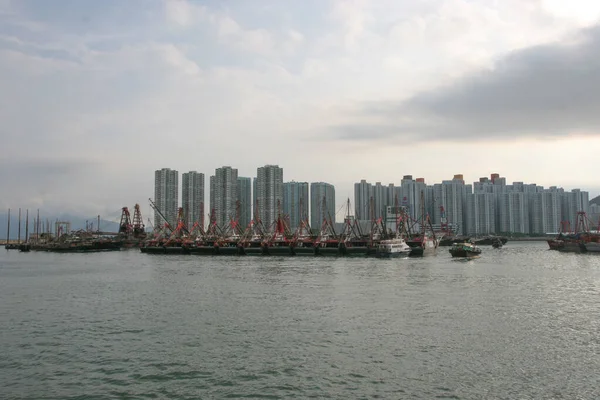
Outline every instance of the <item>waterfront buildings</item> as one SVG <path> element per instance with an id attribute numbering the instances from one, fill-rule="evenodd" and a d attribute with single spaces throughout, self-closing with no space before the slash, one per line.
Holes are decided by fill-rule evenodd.
<path id="1" fill-rule="evenodd" d="M 255 183 L 255 197 L 256 199 L 255 206 L 258 206 L 258 213 L 265 229 L 271 231 L 273 225 L 277 218 L 279 213 L 283 211 L 283 169 L 276 165 L 266 165 L 257 169 L 257 175 Z"/>
<path id="2" fill-rule="evenodd" d="M 411 216 L 413 230 L 420 229 L 418 222 L 423 215 L 429 215 L 433 226 L 438 229 L 447 227 L 455 233 L 472 235 L 497 234 L 543 234 L 576 229 L 578 211 L 587 213 L 591 221 L 596 221 L 600 212 L 597 207 L 589 208 L 589 193 L 576 189 L 568 191 L 556 186 L 545 188 L 534 183 L 514 182 L 508 185 L 505 178 L 496 173 L 467 185 L 460 173 L 450 179 L 428 186 L 422 178 L 413 179 L 412 175 L 403 175 L 399 185 L 376 183 L 372 184 L 363 179 L 354 185 L 354 202 L 349 213 L 360 222 L 386 217 L 386 211 L 397 204 Z M 181 195 L 185 221 L 190 229 L 197 221 L 205 227 L 205 216 L 212 210 L 219 225 L 225 230 L 232 219 L 238 219 L 241 228 L 246 228 L 257 212 L 265 228 L 270 230 L 279 213 L 285 218 L 291 230 L 297 228 L 301 219 L 309 217 L 312 228 L 318 231 L 324 219 L 331 218 L 334 223 L 336 217 L 335 188 L 329 183 L 319 182 L 309 183 L 294 181 L 283 183 L 283 169 L 276 165 L 267 165 L 258 169 L 256 178 L 237 176 L 237 170 L 227 166 L 217 168 L 210 180 L 210 202 L 204 202 L 204 174 L 194 171 L 182 174 L 182 192 L 179 194 L 178 171 L 166 168 L 155 171 L 155 205 L 174 228 L 176 224 L 179 195 Z M 155 227 L 162 227 L 165 221 L 155 212 Z"/>
<path id="3" fill-rule="evenodd" d="M 310 200 L 309 195 L 309 186 L 307 182 L 301 182 L 291 181 L 283 184 L 283 211 L 285 215 L 289 217 L 289 228 L 293 231 L 298 227 L 301 220 L 308 219 L 309 213 L 309 204 Z"/>
<path id="4" fill-rule="evenodd" d="M 204 207 L 205 185 L 205 177 L 203 173 L 199 173 L 195 171 L 190 171 L 190 172 L 182 174 L 182 205 L 184 214 L 185 222 L 188 228 L 191 229 L 196 222 L 200 224 L 200 226 L 204 226 L 204 218 L 205 212 Z"/>
<path id="5" fill-rule="evenodd" d="M 238 170 L 229 166 L 224 166 L 215 170 L 215 175 L 210 177 L 210 201 L 211 211 L 214 215 L 216 222 L 220 227 L 224 228 L 229 225 L 231 220 L 236 218 L 236 206 L 238 195 L 237 187 L 238 179 Z"/>
<path id="6" fill-rule="evenodd" d="M 155 179 L 154 202 L 158 210 L 164 215 L 168 222 L 174 228 L 177 220 L 178 204 L 178 178 L 179 180 L 178 171 L 167 168 L 163 168 L 155 171 Z M 154 219 L 154 227 L 162 227 L 164 222 L 158 213 L 155 212 Z"/>
<path id="7" fill-rule="evenodd" d="M 311 229 L 319 231 L 324 221 L 331 219 L 331 222 L 335 222 L 335 189 L 333 185 L 325 182 L 313 182 L 310 186 L 310 195 L 311 199 L 310 203 L 311 221 Z"/>

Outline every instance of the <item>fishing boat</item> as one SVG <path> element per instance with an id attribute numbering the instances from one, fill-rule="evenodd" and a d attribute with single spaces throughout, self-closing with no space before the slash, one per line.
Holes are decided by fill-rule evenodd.
<path id="1" fill-rule="evenodd" d="M 449 251 L 452 257 L 469 258 L 475 257 L 480 255 L 482 251 L 478 246 L 472 243 L 466 242 L 461 243 L 457 243 L 453 244 Z"/>
<path id="2" fill-rule="evenodd" d="M 350 216 L 350 201 L 348 198 L 347 203 L 347 208 L 346 217 L 344 220 L 344 226 L 343 230 L 339 236 L 340 240 L 339 247 L 339 251 L 341 255 L 351 257 L 364 257 L 368 255 L 370 250 L 370 245 L 372 242 L 368 235 L 364 235 L 361 231 L 360 226 L 356 220 Z"/>
<path id="3" fill-rule="evenodd" d="M 265 254 L 270 255 L 276 255 L 289 256 L 294 255 L 293 246 L 293 241 L 290 237 L 290 233 L 287 224 L 280 214 L 275 222 L 274 230 L 274 234 L 265 241 L 264 246 Z"/>
<path id="4" fill-rule="evenodd" d="M 406 240 L 406 242 L 411 248 L 410 256 L 422 256 L 434 254 L 439 245 L 440 237 L 437 237 L 432 225 L 430 217 L 425 211 L 425 206 L 424 193 L 421 191 L 421 204 L 420 229 L 420 233 L 410 235 Z"/>
<path id="5" fill-rule="evenodd" d="M 315 248 L 315 254 L 319 256 L 338 256 L 342 255 L 340 248 L 341 244 L 340 240 L 333 227 L 333 225 L 327 218 L 323 222 L 321 230 L 314 244 Z"/>
<path id="6" fill-rule="evenodd" d="M 292 244 L 293 252 L 295 256 L 311 256 L 315 255 L 315 241 L 311 233 L 310 226 L 307 219 L 303 219 L 299 224 L 292 239 Z"/>
<path id="7" fill-rule="evenodd" d="M 411 249 L 410 256 L 422 256 L 432 254 L 434 254 L 438 246 L 438 239 L 432 234 L 426 233 L 423 233 L 412 236 L 406 242 Z"/>
<path id="8" fill-rule="evenodd" d="M 560 249 L 564 244 L 564 240 L 562 240 L 562 235 L 560 235 L 560 236 L 554 239 L 551 239 L 547 240 L 548 245 L 550 250 L 560 250 Z"/>
<path id="9" fill-rule="evenodd" d="M 411 248 L 402 237 L 398 237 L 391 239 L 381 240 L 378 244 L 376 253 L 376 257 L 382 258 L 386 258 L 403 257 L 408 256 L 411 252 Z"/>
<path id="10" fill-rule="evenodd" d="M 494 245 L 498 240 L 500 241 L 502 245 L 506 244 L 508 240 L 508 238 L 504 236 L 498 236 L 490 235 L 484 237 L 473 239 L 473 242 L 478 245 Z"/>

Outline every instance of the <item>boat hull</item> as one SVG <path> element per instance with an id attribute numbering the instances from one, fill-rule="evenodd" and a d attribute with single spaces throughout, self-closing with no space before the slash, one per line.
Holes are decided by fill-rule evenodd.
<path id="1" fill-rule="evenodd" d="M 369 248 L 366 246 L 354 246 L 350 247 L 345 247 L 341 249 L 341 254 L 347 257 L 365 257 L 367 256 L 369 252 Z"/>
<path id="2" fill-rule="evenodd" d="M 449 250 L 450 254 L 454 257 L 461 258 L 467 258 L 479 256 L 481 254 L 480 250 L 479 252 L 468 251 L 462 250 Z"/>
<path id="3" fill-rule="evenodd" d="M 584 245 L 587 252 L 591 252 L 595 253 L 600 252 L 600 243 L 598 242 L 588 242 Z"/>
<path id="4" fill-rule="evenodd" d="M 316 248 L 316 252 L 315 254 L 319 256 L 332 257 L 336 257 L 341 255 L 339 248 L 335 247 L 318 247 Z"/>
<path id="5" fill-rule="evenodd" d="M 584 243 L 577 241 L 565 241 L 562 246 L 558 249 L 560 252 L 575 253 L 581 253 L 586 252 L 586 248 L 584 244 Z"/>
<path id="6" fill-rule="evenodd" d="M 193 247 L 189 248 L 190 254 L 197 255 L 216 255 L 217 253 L 217 248 L 213 246 L 195 246 L 197 247 Z"/>
<path id="7" fill-rule="evenodd" d="M 293 250 L 295 256 L 314 256 L 315 254 L 315 248 L 313 247 L 295 247 Z"/>
<path id="8" fill-rule="evenodd" d="M 148 246 L 146 247 L 141 247 L 140 250 L 142 253 L 151 254 L 190 254 L 190 249 L 186 247 L 172 246 Z"/>
<path id="9" fill-rule="evenodd" d="M 231 256 L 240 255 L 242 254 L 241 251 L 240 247 L 236 246 L 219 246 L 216 250 L 216 254 L 221 255 L 227 255 Z"/>
<path id="10" fill-rule="evenodd" d="M 290 256 L 294 255 L 293 248 L 290 246 L 267 246 L 266 249 L 265 253 L 266 255 L 279 256 Z"/>
<path id="11" fill-rule="evenodd" d="M 409 250 L 405 250 L 407 251 L 395 252 L 391 252 L 377 251 L 375 255 L 376 255 L 377 258 L 399 258 L 408 257 L 411 251 Z"/>
<path id="12" fill-rule="evenodd" d="M 244 255 L 253 256 L 257 256 L 264 255 L 265 251 L 263 248 L 264 247 L 243 247 L 241 248 L 242 250 Z"/>

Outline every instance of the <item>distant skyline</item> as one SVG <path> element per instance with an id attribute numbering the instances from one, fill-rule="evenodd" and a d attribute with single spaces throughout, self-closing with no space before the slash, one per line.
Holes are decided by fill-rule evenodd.
<path id="1" fill-rule="evenodd" d="M 423 1 L 257 0 L 252 2 L 133 0 L 82 1 L 0 0 L 0 209 L 39 208 L 47 214 L 118 215 L 121 207 L 140 203 L 145 218 L 150 215 L 147 199 L 154 194 L 154 171 L 166 167 L 183 172 L 196 171 L 209 175 L 224 164 L 238 169 L 240 176 L 255 177 L 257 168 L 270 163 L 284 169 L 284 181 L 329 182 L 335 186 L 338 210 L 361 180 L 399 185 L 403 175 L 423 177 L 428 185 L 462 174 L 469 184 L 496 172 L 512 181 L 590 191 L 590 199 L 600 194 L 600 184 L 594 162 L 600 150 L 600 2 L 547 0 L 427 0 Z"/>

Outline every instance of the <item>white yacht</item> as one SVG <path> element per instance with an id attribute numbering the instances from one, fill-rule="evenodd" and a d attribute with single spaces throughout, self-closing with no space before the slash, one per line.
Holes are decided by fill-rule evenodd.
<path id="1" fill-rule="evenodd" d="M 376 256 L 384 258 L 401 257 L 408 256 L 411 251 L 410 247 L 401 236 L 393 239 L 384 240 L 380 241 L 377 247 Z"/>

